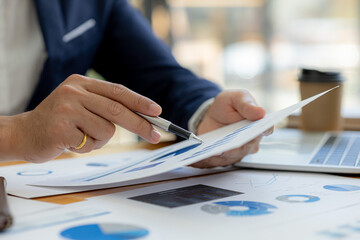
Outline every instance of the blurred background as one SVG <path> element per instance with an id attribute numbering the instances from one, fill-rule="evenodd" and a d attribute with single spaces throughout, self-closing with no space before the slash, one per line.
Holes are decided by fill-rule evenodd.
<path id="1" fill-rule="evenodd" d="M 277 110 L 288 105 L 289 101 L 296 102 L 299 98 L 297 78 L 299 68 L 308 66 L 323 69 L 333 69 L 342 71 L 346 77 L 344 107 L 347 112 L 359 112 L 360 105 L 360 70 L 359 66 L 360 5 L 358 0 L 220 0 L 132 0 L 133 4 L 141 10 L 151 23 L 156 34 L 171 47 L 176 58 L 184 66 L 201 76 L 220 84 L 225 88 L 245 88 L 251 91 L 265 108 L 269 110 Z"/>
<path id="2" fill-rule="evenodd" d="M 270 112 L 275 111 L 296 102 L 300 99 L 297 78 L 300 67 L 338 70 L 342 72 L 346 79 L 344 90 L 343 109 L 343 116 L 360 119 L 360 70 L 359 66 L 360 22 L 360 1 L 356 0 L 216 0 L 131 0 L 132 4 L 139 9 L 149 20 L 156 35 L 170 46 L 177 60 L 185 67 L 190 69 L 198 75 L 218 83 L 226 89 L 243 88 L 248 89 L 256 98 L 259 104 Z"/>

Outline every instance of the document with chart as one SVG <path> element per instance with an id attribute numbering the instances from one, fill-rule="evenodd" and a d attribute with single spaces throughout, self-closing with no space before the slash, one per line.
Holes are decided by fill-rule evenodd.
<path id="1" fill-rule="evenodd" d="M 330 91 L 328 90 L 298 103 L 276 112 L 268 114 L 262 119 L 253 122 L 246 120 L 241 121 L 224 127 L 202 135 L 201 136 L 205 143 L 200 143 L 194 140 L 188 140 L 135 157 L 125 163 L 121 163 L 105 170 L 100 168 L 96 170 L 82 174 L 72 174 L 70 170 L 67 176 L 45 175 L 42 181 L 29 183 L 35 186 L 57 186 L 61 187 L 68 186 L 82 186 L 101 185 L 132 180 L 152 176 L 176 169 L 183 166 L 186 166 L 207 158 L 241 146 L 245 144 L 263 133 L 277 123 L 285 118 L 298 109 L 304 106 Z"/>

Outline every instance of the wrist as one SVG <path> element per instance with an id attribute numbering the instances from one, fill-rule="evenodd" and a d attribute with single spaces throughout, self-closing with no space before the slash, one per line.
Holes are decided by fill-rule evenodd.
<path id="1" fill-rule="evenodd" d="M 0 161 L 17 160 L 23 160 L 23 156 L 21 154 L 21 145 L 22 141 L 20 135 L 20 129 L 19 121 L 21 117 L 21 113 L 20 115 L 10 116 L 0 116 Z"/>
<path id="2" fill-rule="evenodd" d="M 13 124 L 13 116 L 1 116 L 0 119 L 0 161 L 9 160 L 14 159 L 14 157 L 11 150 L 11 142 L 13 142 L 12 138 L 12 134 L 14 127 L 12 126 Z"/>

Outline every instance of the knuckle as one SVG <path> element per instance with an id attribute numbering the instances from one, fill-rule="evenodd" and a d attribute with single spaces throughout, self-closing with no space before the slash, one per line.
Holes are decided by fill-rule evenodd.
<path id="1" fill-rule="evenodd" d="M 124 97 L 125 94 L 126 96 L 127 91 L 126 87 L 122 86 L 124 85 L 116 84 L 111 84 L 110 91 L 111 96 L 117 97 L 119 98 Z"/>
<path id="2" fill-rule="evenodd" d="M 65 83 L 67 84 L 60 85 L 57 90 L 58 93 L 62 95 L 67 95 L 68 93 L 73 91 L 73 87 L 69 84 L 71 83 Z"/>
<path id="3" fill-rule="evenodd" d="M 130 96 L 132 100 L 132 107 L 136 109 L 142 109 L 149 108 L 149 107 L 152 102 L 152 101 L 148 99 L 148 98 L 138 94 L 132 92 L 129 94 L 129 98 Z"/>
<path id="4" fill-rule="evenodd" d="M 58 91 L 58 93 L 61 95 L 69 96 L 70 95 L 82 95 L 82 92 L 78 89 L 72 85 L 70 84 L 66 84 L 59 86 Z"/>
<path id="5" fill-rule="evenodd" d="M 110 104 L 109 102 L 108 109 L 109 113 L 114 116 L 118 116 L 124 114 L 125 109 L 124 108 L 120 103 L 113 101 Z"/>
<path id="6" fill-rule="evenodd" d="M 143 98 L 144 97 L 138 96 L 137 96 L 135 102 L 135 106 L 137 107 L 139 107 L 145 104 L 143 103 L 145 102 Z"/>
<path id="7" fill-rule="evenodd" d="M 72 74 L 65 80 L 68 81 L 80 81 L 84 79 L 84 76 L 83 76 L 79 74 Z"/>

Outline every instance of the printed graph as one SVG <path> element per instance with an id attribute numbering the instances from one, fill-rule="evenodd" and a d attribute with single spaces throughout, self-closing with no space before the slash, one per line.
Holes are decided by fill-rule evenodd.
<path id="1" fill-rule="evenodd" d="M 316 196 L 306 195 L 297 194 L 294 194 L 290 195 L 283 195 L 276 198 L 277 200 L 290 203 L 308 203 L 315 202 L 320 200 L 320 198 Z"/>
<path id="2" fill-rule="evenodd" d="M 137 239 L 148 235 L 149 231 L 141 227 L 130 225 L 119 224 L 107 223 L 102 223 L 100 224 L 94 224 L 82 225 L 70 228 L 67 229 L 61 232 L 61 236 L 67 238 L 67 239 L 78 240 L 107 239 L 120 240 Z"/>
<path id="3" fill-rule="evenodd" d="M 326 185 L 322 188 L 333 191 L 340 191 L 345 192 L 352 191 L 356 191 L 360 190 L 360 186 L 355 185 L 339 184 L 334 184 L 332 185 Z"/>
<path id="4" fill-rule="evenodd" d="M 272 209 L 273 210 L 278 208 L 274 206 L 266 203 L 249 201 L 225 201 L 223 202 L 216 202 L 212 204 L 207 204 L 202 206 L 201 209 L 203 211 L 212 214 L 224 214 L 227 216 L 233 217 L 237 217 L 264 215 L 273 213 Z M 245 208 L 243 209 L 241 211 L 241 208 Z"/>

